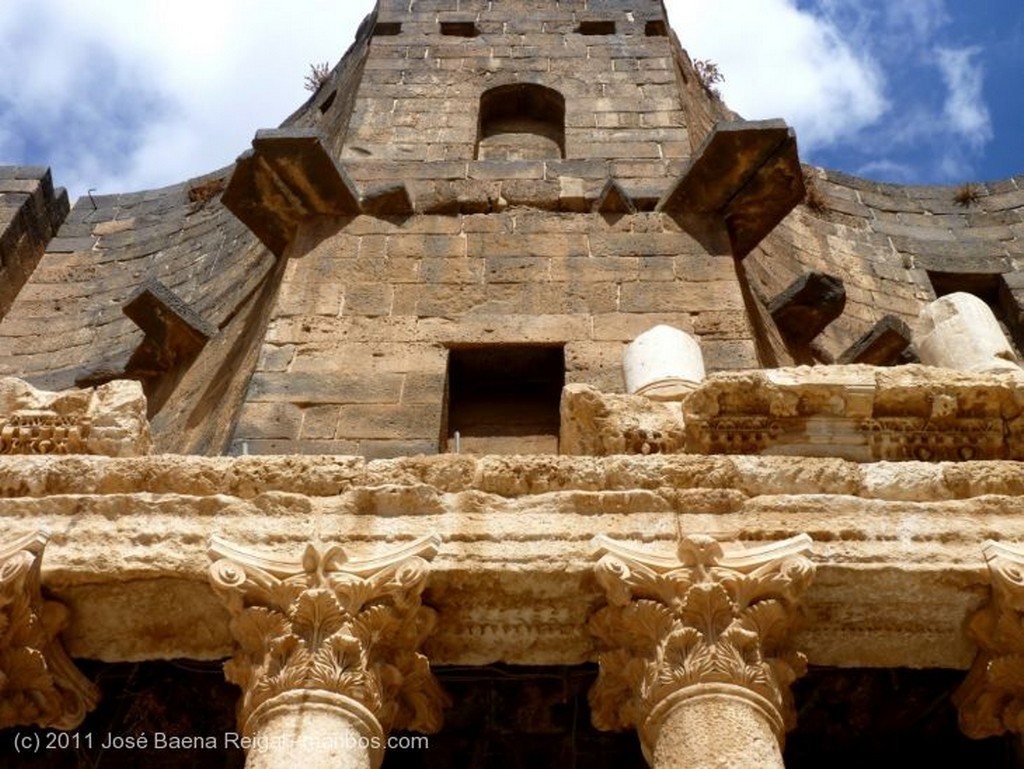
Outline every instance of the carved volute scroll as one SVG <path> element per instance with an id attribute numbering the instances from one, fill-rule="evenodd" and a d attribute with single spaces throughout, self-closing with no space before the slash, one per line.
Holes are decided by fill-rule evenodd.
<path id="1" fill-rule="evenodd" d="M 98 690 L 77 669 L 61 647 L 58 635 L 67 623 L 67 610 L 62 604 L 42 597 L 40 576 L 42 555 L 50 534 L 39 531 L 7 545 L 0 545 L 0 727 L 34 725 L 71 730 L 79 725 L 98 700 Z"/>
<path id="2" fill-rule="evenodd" d="M 796 721 L 788 685 L 806 669 L 804 656 L 788 648 L 797 603 L 813 576 L 814 566 L 806 556 L 812 540 L 803 535 L 767 546 L 725 554 L 717 541 L 707 536 L 688 536 L 680 541 L 677 559 L 646 553 L 602 536 L 595 541 L 602 556 L 594 569 L 609 603 L 592 617 L 590 628 L 605 650 L 599 654 L 600 674 L 590 696 L 594 725 L 607 731 L 635 727 L 649 756 L 660 726 L 659 706 L 679 696 L 720 691 L 739 692 L 766 714 L 778 739 Z"/>
<path id="3" fill-rule="evenodd" d="M 309 543 L 300 561 L 284 561 L 258 555 L 213 537 L 209 551 L 211 584 L 226 605 L 232 617 L 231 629 L 239 645 L 234 657 L 225 666 L 226 678 L 244 690 L 239 707 L 239 727 L 248 734 L 254 727 L 254 713 L 271 706 L 276 698 L 301 692 L 339 695 L 366 708 L 386 733 L 393 728 L 437 732 L 447 700 L 431 672 L 427 658 L 418 651 L 423 640 L 433 631 L 436 613 L 420 603 L 429 568 L 427 560 L 436 554 L 439 537 L 423 538 L 376 559 L 352 561 L 341 547 L 333 546 L 323 550 Z"/>
<path id="4" fill-rule="evenodd" d="M 952 699 L 959 709 L 960 729 L 970 737 L 979 739 L 1002 734 L 1009 731 L 1024 735 L 1024 552 L 993 541 L 987 541 L 982 548 L 991 576 L 991 601 L 970 618 L 967 628 L 968 635 L 979 645 L 978 654 L 967 677 Z"/>

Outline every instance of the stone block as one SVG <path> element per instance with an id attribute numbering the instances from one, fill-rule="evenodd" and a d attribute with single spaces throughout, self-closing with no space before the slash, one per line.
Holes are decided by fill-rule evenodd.
<path id="1" fill-rule="evenodd" d="M 273 403 L 257 403 L 249 402 L 243 406 L 235 432 L 235 438 L 254 439 L 278 439 L 293 440 L 298 438 L 303 418 L 302 410 L 296 404 L 279 402 Z M 333 437 L 333 435 L 318 437 Z"/>
<path id="2" fill-rule="evenodd" d="M 273 253 L 280 256 L 295 236 L 299 222 L 316 215 L 353 215 L 359 212 L 358 198 L 345 171 L 325 149 L 318 134 L 314 130 L 287 128 L 258 131 L 253 141 L 253 149 L 239 158 L 221 200 Z"/>
<path id="3" fill-rule="evenodd" d="M 367 192 L 361 200 L 361 206 L 363 213 L 380 218 L 404 218 L 410 216 L 414 209 L 413 203 L 406 185 L 400 182 L 396 182 Z"/>
<path id="4" fill-rule="evenodd" d="M 908 325 L 899 317 L 892 315 L 886 315 L 865 334 L 837 358 L 837 363 L 842 364 L 859 363 L 878 366 L 893 365 L 898 363 L 911 342 L 912 333 Z"/>
<path id="5" fill-rule="evenodd" d="M 250 382 L 248 396 L 249 402 L 285 402 L 309 404 L 332 403 L 336 404 L 367 403 L 372 404 L 397 403 L 400 399 L 404 375 L 397 373 L 377 373 L 371 379 L 359 373 L 350 373 L 343 370 L 332 372 L 296 372 L 292 373 L 256 372 Z"/>
<path id="6" fill-rule="evenodd" d="M 846 303 L 846 293 L 842 281 L 836 277 L 817 272 L 811 272 L 805 274 L 769 302 L 767 308 L 780 331 L 790 343 L 798 345 L 806 344 L 816 337 L 830 323 L 841 315 Z"/>
<path id="7" fill-rule="evenodd" d="M 722 235 L 727 235 L 732 255 L 743 259 L 804 197 L 803 175 L 797 152 L 795 134 L 781 119 L 755 122 L 745 121 L 718 124 L 701 146 L 679 180 L 658 204 L 658 209 L 669 215 L 712 252 L 719 252 L 723 244 Z"/>
<path id="8" fill-rule="evenodd" d="M 218 332 L 217 328 L 207 322 L 176 294 L 154 278 L 148 282 L 123 306 L 123 311 L 145 334 L 145 338 L 133 354 L 126 367 L 126 371 L 159 372 L 167 371 L 177 365 L 191 361 Z"/>

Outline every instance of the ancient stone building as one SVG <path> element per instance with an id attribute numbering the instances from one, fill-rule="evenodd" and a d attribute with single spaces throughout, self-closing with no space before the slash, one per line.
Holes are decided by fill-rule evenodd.
<path id="1" fill-rule="evenodd" d="M 1024 380 L 1017 361 L 1024 331 L 1024 177 L 960 188 L 895 187 L 800 164 L 796 137 L 783 121 L 744 122 L 710 91 L 653 0 L 381 0 L 340 62 L 282 127 L 261 131 L 234 165 L 165 189 L 82 199 L 70 208 L 44 168 L 0 168 L 0 704 L 6 766 L 156 766 L 343 767 L 708 766 L 1018 766 L 1024 717 Z"/>

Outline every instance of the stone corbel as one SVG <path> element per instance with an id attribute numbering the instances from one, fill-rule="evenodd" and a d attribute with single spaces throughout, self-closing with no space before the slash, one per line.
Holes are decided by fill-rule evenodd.
<path id="1" fill-rule="evenodd" d="M 781 744 L 786 730 L 796 723 L 789 686 L 805 670 L 805 658 L 788 647 L 799 601 L 810 582 L 815 568 L 806 556 L 812 542 L 806 534 L 762 547 L 726 553 L 710 536 L 687 536 L 680 541 L 676 558 L 651 554 L 601 536 L 595 541 L 601 557 L 594 570 L 609 603 L 591 618 L 590 627 L 603 649 L 599 655 L 600 673 L 590 695 L 594 725 L 603 730 L 637 729 L 646 758 L 653 767 L 685 766 L 782 767 Z"/>
<path id="2" fill-rule="evenodd" d="M 0 728 L 32 725 L 62 729 L 76 729 L 98 700 L 98 690 L 77 669 L 62 648 L 58 635 L 67 624 L 68 614 L 62 603 L 42 598 L 40 577 L 42 556 L 50 534 L 38 531 L 5 546 L 0 544 L 0 683 Z"/>
<path id="3" fill-rule="evenodd" d="M 1024 735 L 1024 552 L 994 541 L 986 541 L 982 548 L 991 578 L 991 600 L 970 618 L 967 628 L 968 635 L 979 645 L 978 654 L 964 682 L 952 699 L 958 708 L 961 731 L 970 737 L 979 739 L 1003 734 L 1008 731 Z"/>
<path id="4" fill-rule="evenodd" d="M 231 615 L 231 628 L 239 648 L 225 667 L 226 678 L 243 689 L 238 715 L 240 731 L 257 747 L 270 745 L 269 750 L 250 751 L 247 767 L 293 767 L 311 762 L 312 766 L 377 767 L 382 759 L 386 735 L 393 729 L 435 732 L 440 728 L 447 699 L 418 648 L 435 626 L 436 613 L 420 603 L 429 568 L 428 560 L 436 554 L 440 539 L 433 535 L 371 560 L 351 560 L 341 547 L 320 548 L 308 544 L 300 561 L 285 561 L 259 555 L 214 538 L 210 546 L 210 581 Z M 335 735 L 328 745 L 323 735 Z"/>

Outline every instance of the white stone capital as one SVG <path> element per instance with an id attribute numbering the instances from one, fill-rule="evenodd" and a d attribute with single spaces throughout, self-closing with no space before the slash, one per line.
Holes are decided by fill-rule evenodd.
<path id="1" fill-rule="evenodd" d="M 812 541 L 803 535 L 756 548 L 725 552 L 720 543 L 707 536 L 688 536 L 681 540 L 676 557 L 652 554 L 602 536 L 595 541 L 602 556 L 594 570 L 609 603 L 591 618 L 590 628 L 601 644 L 600 673 L 590 697 L 595 726 L 609 730 L 637 728 L 645 754 L 654 766 L 667 765 L 655 760 L 666 729 L 677 738 L 681 723 L 710 708 L 719 714 L 724 731 L 711 741 L 729 738 L 729 719 L 756 719 L 762 733 L 771 735 L 777 754 L 785 732 L 796 721 L 788 685 L 804 672 L 805 658 L 788 647 L 798 602 L 813 576 L 814 566 L 806 556 Z"/>
<path id="2" fill-rule="evenodd" d="M 42 556 L 50 535 L 44 531 L 38 531 L 5 545 L 0 544 L 0 683 L 0 728 L 31 725 L 71 730 L 79 725 L 98 700 L 98 690 L 78 670 L 64 651 L 58 635 L 68 622 L 67 610 L 61 603 L 43 598 L 40 579 Z"/>

